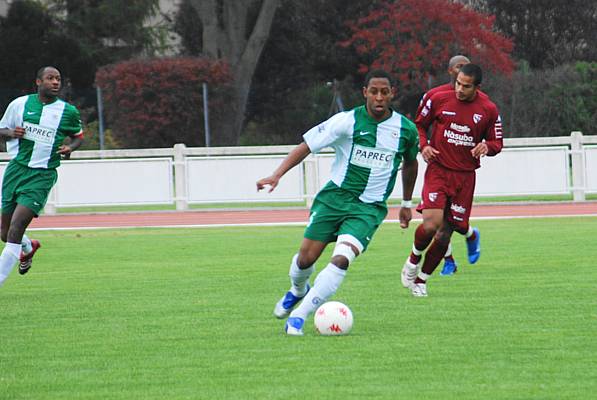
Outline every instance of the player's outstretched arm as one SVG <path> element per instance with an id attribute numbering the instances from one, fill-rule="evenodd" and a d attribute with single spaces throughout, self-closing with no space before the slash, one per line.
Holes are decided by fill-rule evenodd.
<path id="1" fill-rule="evenodd" d="M 257 191 L 264 189 L 266 186 L 270 186 L 268 192 L 272 192 L 278 184 L 280 179 L 285 173 L 304 160 L 311 152 L 305 141 L 293 149 L 282 162 L 272 175 L 261 179 L 256 182 Z"/>

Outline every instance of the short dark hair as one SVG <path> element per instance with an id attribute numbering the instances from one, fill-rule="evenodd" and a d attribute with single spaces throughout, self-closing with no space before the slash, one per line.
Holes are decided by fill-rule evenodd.
<path id="1" fill-rule="evenodd" d="M 366 76 L 365 75 L 364 87 L 368 87 L 370 80 L 374 78 L 387 78 L 392 88 L 394 85 L 393 79 L 389 73 L 383 70 L 379 69 L 375 69 L 368 72 Z"/>
<path id="2" fill-rule="evenodd" d="M 469 63 L 470 64 L 466 64 L 460 69 L 460 73 L 474 78 L 474 82 L 475 86 L 477 86 L 482 83 L 483 75 L 482 70 L 479 66 L 475 64 Z"/>
<path id="3" fill-rule="evenodd" d="M 55 71 L 59 71 L 56 67 L 48 65 L 48 66 L 41 67 L 37 72 L 36 79 L 40 79 L 41 80 L 46 69 L 51 68 L 57 70 Z"/>

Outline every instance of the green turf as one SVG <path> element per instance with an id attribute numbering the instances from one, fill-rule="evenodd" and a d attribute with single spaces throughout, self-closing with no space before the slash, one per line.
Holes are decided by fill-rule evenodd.
<path id="1" fill-rule="evenodd" d="M 429 298 L 414 298 L 400 286 L 400 268 L 410 249 L 413 229 L 403 232 L 396 224 L 383 224 L 366 254 L 356 261 L 335 298 L 351 306 L 355 320 L 353 332 L 345 337 L 322 337 L 315 334 L 309 319 L 304 337 L 285 337 L 282 322 L 270 316 L 274 304 L 288 287 L 287 266 L 301 239 L 302 227 L 207 228 L 203 229 L 150 229 L 31 232 L 44 243 L 29 274 L 22 277 L 14 271 L 0 291 L 0 399 L 570 399 L 591 399 L 597 391 L 597 275 L 596 218 L 565 218 L 480 221 L 483 255 L 477 266 L 466 265 L 462 237 L 453 240 L 460 271 L 453 277 L 434 276 L 428 285 Z"/>

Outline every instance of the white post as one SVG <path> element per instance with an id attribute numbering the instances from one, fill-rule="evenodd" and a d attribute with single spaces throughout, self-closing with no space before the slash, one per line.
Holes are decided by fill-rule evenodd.
<path id="1" fill-rule="evenodd" d="M 186 186 L 186 172 L 185 155 L 186 145 L 178 143 L 174 145 L 174 167 L 175 189 L 175 196 L 176 210 L 188 210 L 188 202 Z"/>
<path id="2" fill-rule="evenodd" d="M 313 204 L 313 200 L 317 192 L 318 188 L 318 163 L 316 157 L 312 155 L 303 161 L 304 172 L 306 205 L 310 208 Z"/>
<path id="3" fill-rule="evenodd" d="M 585 177 L 584 152 L 582 142 L 582 132 L 578 131 L 573 131 L 571 134 L 571 155 L 572 177 L 572 183 L 573 201 L 586 201 L 585 192 Z"/>

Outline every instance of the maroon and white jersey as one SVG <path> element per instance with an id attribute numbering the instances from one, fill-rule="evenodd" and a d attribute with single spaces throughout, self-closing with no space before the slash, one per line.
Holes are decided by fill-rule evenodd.
<path id="1" fill-rule="evenodd" d="M 418 116 L 422 110 L 425 103 L 432 95 L 439 92 L 446 91 L 454 90 L 454 85 L 451 83 L 447 83 L 439 86 L 434 87 L 430 89 L 426 92 L 423 95 L 420 101 L 415 115 Z"/>
<path id="2" fill-rule="evenodd" d="M 430 145 L 440 152 L 435 158 L 433 162 L 437 162 L 444 167 L 452 170 L 463 171 L 471 171 L 480 167 L 480 161 L 472 156 L 471 151 L 478 143 L 484 141 L 488 148 L 487 156 L 493 156 L 499 153 L 503 146 L 502 125 L 498 110 L 495 104 L 486 96 L 477 95 L 472 102 L 457 100 L 455 90 L 436 92 L 427 99 L 415 121 L 419 134 L 421 151 L 425 146 Z M 433 125 L 430 140 L 427 139 L 426 132 L 430 125 Z"/>

